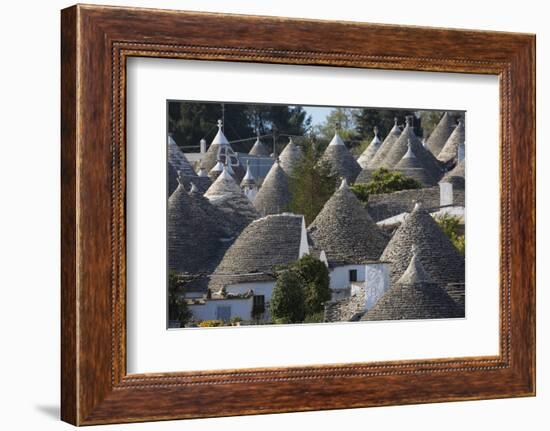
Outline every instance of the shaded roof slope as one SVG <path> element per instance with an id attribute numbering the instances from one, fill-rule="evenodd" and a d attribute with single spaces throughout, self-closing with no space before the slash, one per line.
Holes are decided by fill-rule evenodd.
<path id="1" fill-rule="evenodd" d="M 337 132 L 336 132 L 333 138 L 325 150 L 324 154 L 320 157 L 320 162 L 326 162 L 330 168 L 330 173 L 340 178 L 344 178 L 349 182 L 353 182 L 360 172 L 361 168 L 342 140 Z"/>
<path id="2" fill-rule="evenodd" d="M 457 157 L 459 147 L 465 143 L 465 126 L 463 120 L 459 120 L 459 122 L 455 129 L 449 137 L 440 153 L 438 155 L 438 159 L 443 162 L 447 162 Z"/>
<path id="3" fill-rule="evenodd" d="M 449 113 L 445 112 L 441 118 L 437 125 L 432 132 L 426 142 L 426 147 L 431 151 L 434 156 L 436 156 L 440 153 L 444 146 L 447 140 L 453 132 L 455 125 L 453 119 Z"/>
<path id="4" fill-rule="evenodd" d="M 244 194 L 241 189 L 232 176 L 228 173 L 225 167 L 222 172 L 206 192 L 205 196 L 209 201 L 223 212 L 230 222 L 234 224 L 237 230 L 242 230 L 253 220 L 260 216 L 248 198 Z"/>
<path id="5" fill-rule="evenodd" d="M 288 211 L 288 209 L 291 199 L 291 195 L 288 177 L 278 162 L 276 161 L 272 166 L 263 182 L 261 187 L 254 200 L 254 206 L 258 212 L 262 215 L 276 214 Z"/>
<path id="6" fill-rule="evenodd" d="M 211 219 L 188 193 L 181 182 L 168 200 L 167 217 L 167 231 L 168 269 L 182 273 L 206 273 L 213 270 L 221 258 L 224 248 L 220 240 L 224 235 L 217 225 L 210 223 Z"/>
<path id="7" fill-rule="evenodd" d="M 172 163 L 168 162 L 167 165 L 167 196 L 169 197 L 176 189 L 178 185 L 178 174 L 176 169 L 173 165 Z"/>
<path id="8" fill-rule="evenodd" d="M 182 175 L 194 177 L 197 174 L 184 154 L 170 135 L 168 138 L 168 162 L 172 164 L 176 171 L 181 171 Z"/>
<path id="9" fill-rule="evenodd" d="M 375 156 L 375 155 L 382 144 L 382 142 L 379 136 L 379 132 L 378 127 L 374 127 L 374 137 L 370 143 L 360 156 L 358 157 L 357 161 L 362 169 L 367 168 L 369 163 Z"/>
<path id="10" fill-rule="evenodd" d="M 406 270 L 412 257 L 411 247 L 415 244 L 418 248 L 418 258 L 429 275 L 435 282 L 441 285 L 453 282 L 464 282 L 465 276 L 464 258 L 455 248 L 447 236 L 427 211 L 419 203 L 395 232 L 381 256 L 381 260 L 390 262 L 390 276 L 392 283 L 396 283 Z"/>
<path id="11" fill-rule="evenodd" d="M 379 258 L 387 242 L 387 238 L 380 228 L 373 222 L 366 209 L 349 188 L 344 178 L 340 187 L 327 202 L 308 229 L 317 246 L 324 250 L 331 265 L 346 264 L 358 264 Z"/>
<path id="12" fill-rule="evenodd" d="M 396 171 L 401 173 L 407 177 L 415 179 L 424 186 L 431 186 L 436 183 L 435 179 L 430 174 L 420 159 L 416 157 L 409 140 L 408 150 L 398 164 L 393 169 Z"/>
<path id="13" fill-rule="evenodd" d="M 370 321 L 377 320 L 429 319 L 449 318 L 462 317 L 454 300 L 430 278 L 414 251 L 410 262 L 405 272 L 395 285 L 391 287 L 361 319 Z"/>
<path id="14" fill-rule="evenodd" d="M 297 144 L 293 142 L 292 138 L 289 138 L 289 143 L 285 147 L 281 153 L 279 157 L 280 165 L 287 175 L 292 176 L 294 171 L 302 160 L 303 156 L 302 150 Z"/>
<path id="15" fill-rule="evenodd" d="M 394 118 L 394 125 L 380 146 L 378 150 L 375 155 L 368 164 L 366 168 L 376 169 L 382 167 L 384 167 L 383 162 L 393 145 L 400 136 L 402 132 L 401 128 L 397 125 L 398 121 L 397 118 Z"/>
<path id="16" fill-rule="evenodd" d="M 407 123 L 405 128 L 400 136 L 394 143 L 381 164 L 391 169 L 396 166 L 407 152 L 409 147 L 409 141 L 414 154 L 421 164 L 424 169 L 435 179 L 439 179 L 443 173 L 439 162 L 428 150 L 423 147 L 422 143 L 414 132 L 414 130 L 411 117 L 407 117 Z"/>

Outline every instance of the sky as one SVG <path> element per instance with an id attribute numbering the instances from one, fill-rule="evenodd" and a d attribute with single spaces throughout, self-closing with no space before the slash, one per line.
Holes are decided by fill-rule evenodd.
<path id="1" fill-rule="evenodd" d="M 314 126 L 320 124 L 324 122 L 327 116 L 334 108 L 330 107 L 310 106 L 303 106 L 303 108 L 312 118 L 312 125 Z"/>

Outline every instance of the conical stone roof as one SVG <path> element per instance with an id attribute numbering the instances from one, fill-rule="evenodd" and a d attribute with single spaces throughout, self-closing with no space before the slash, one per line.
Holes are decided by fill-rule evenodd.
<path id="1" fill-rule="evenodd" d="M 248 198 L 244 194 L 235 180 L 227 171 L 224 167 L 222 172 L 209 188 L 204 195 L 210 202 L 221 210 L 225 214 L 229 221 L 235 225 L 236 230 L 243 230 L 250 222 L 259 217 L 258 213 Z"/>
<path id="2" fill-rule="evenodd" d="M 442 150 L 438 155 L 438 159 L 443 162 L 447 162 L 453 159 L 457 158 L 458 154 L 459 147 L 465 143 L 465 128 L 463 120 L 459 120 L 458 124 L 446 142 Z"/>
<path id="3" fill-rule="evenodd" d="M 327 258 L 332 265 L 347 264 L 359 264 L 378 259 L 387 243 L 387 238 L 380 228 L 373 222 L 366 209 L 349 188 L 345 179 L 340 187 L 327 202 L 308 229 L 316 245 L 325 251 Z"/>
<path id="4" fill-rule="evenodd" d="M 427 150 L 423 146 L 419 138 L 415 135 L 411 117 L 407 117 L 407 123 L 405 128 L 400 136 L 394 143 L 383 161 L 382 165 L 392 169 L 396 166 L 407 152 L 408 151 L 409 143 L 415 155 L 419 160 L 426 171 L 435 179 L 439 179 L 442 175 L 442 171 L 439 163 L 435 157 Z"/>
<path id="5" fill-rule="evenodd" d="M 289 143 L 285 147 L 281 153 L 279 157 L 280 164 L 282 168 L 288 176 L 292 176 L 295 170 L 299 165 L 303 159 L 303 155 L 302 150 L 297 144 L 293 142 L 292 138 L 289 138 Z"/>
<path id="6" fill-rule="evenodd" d="M 440 153 L 444 146 L 447 140 L 453 132 L 455 124 L 451 115 L 447 112 L 445 112 L 439 122 L 430 135 L 426 143 L 427 148 L 431 151 L 434 156 L 436 156 Z"/>
<path id="7" fill-rule="evenodd" d="M 390 276 L 392 284 L 396 283 L 407 269 L 412 257 L 411 247 L 415 244 L 418 248 L 418 258 L 433 281 L 440 285 L 444 285 L 448 283 L 459 283 L 464 282 L 465 276 L 464 258 L 453 245 L 447 236 L 427 211 L 418 203 L 415 208 L 407 217 L 394 234 L 381 256 L 381 260 L 390 262 Z"/>
<path id="8" fill-rule="evenodd" d="M 430 278 L 416 254 L 413 254 L 407 269 L 395 285 L 391 287 L 361 319 L 369 321 L 383 320 L 426 319 L 455 318 L 463 315 L 452 298 Z"/>
<path id="9" fill-rule="evenodd" d="M 240 184 L 242 188 L 243 187 L 248 186 L 248 187 L 252 187 L 256 186 L 256 181 L 253 175 L 252 174 L 249 163 L 247 160 L 247 168 L 246 173 L 242 180 Z"/>
<path id="10" fill-rule="evenodd" d="M 277 214 L 288 211 L 291 200 L 291 195 L 288 176 L 277 161 L 272 166 L 263 182 L 254 200 L 254 206 L 259 213 L 263 216 L 271 214 Z"/>
<path id="11" fill-rule="evenodd" d="M 258 137 L 248 154 L 250 155 L 264 157 L 268 157 L 270 156 L 270 152 L 269 150 Z"/>
<path id="12" fill-rule="evenodd" d="M 302 236 L 303 222 L 303 216 L 286 213 L 277 215 L 270 215 L 254 221 L 247 226 L 227 251 L 213 274 L 219 275 L 224 274 L 246 274 L 262 272 L 273 272 L 276 266 L 290 263 L 300 258 L 300 247 L 305 235 Z"/>
<path id="13" fill-rule="evenodd" d="M 380 147 L 372 159 L 368 164 L 367 168 L 376 169 L 382 167 L 386 167 L 383 162 L 393 145 L 401 135 L 402 131 L 398 124 L 397 118 L 394 118 L 394 125 L 380 146 Z"/>
<path id="14" fill-rule="evenodd" d="M 358 158 L 357 161 L 361 168 L 363 169 L 367 168 L 371 160 L 375 157 L 376 153 L 382 145 L 382 141 L 380 140 L 378 127 L 374 127 L 374 137 L 368 146 Z"/>
<path id="15" fill-rule="evenodd" d="M 345 178 L 349 183 L 354 182 L 361 170 L 361 168 L 351 153 L 347 148 L 338 133 L 336 132 L 333 138 L 326 149 L 320 160 L 321 163 L 326 162 L 330 168 L 330 173 L 340 178 Z"/>
<path id="16" fill-rule="evenodd" d="M 218 122 L 218 131 L 205 154 L 202 157 L 201 162 L 204 168 L 211 174 L 211 171 L 219 160 L 222 164 L 226 164 L 225 155 L 227 151 L 234 154 L 231 146 L 224 134 L 222 128 L 222 123 L 220 119 Z M 240 163 L 236 166 L 232 166 L 236 179 L 240 182 L 245 174 L 245 170 Z M 231 163 L 239 160 L 235 157 L 231 157 Z M 216 178 L 217 174 L 210 176 Z"/>
<path id="17" fill-rule="evenodd" d="M 223 243 L 219 241 L 223 235 L 216 225 L 209 223 L 210 218 L 187 192 L 181 181 L 168 200 L 167 217 L 168 266 L 169 270 L 181 273 L 204 274 L 211 272 L 219 262 L 223 253 Z"/>
<path id="18" fill-rule="evenodd" d="M 416 157 L 409 140 L 408 150 L 398 164 L 392 169 L 401 173 L 405 176 L 417 180 L 421 184 L 426 187 L 434 185 L 436 182 L 432 176 L 429 173 L 420 159 Z"/>

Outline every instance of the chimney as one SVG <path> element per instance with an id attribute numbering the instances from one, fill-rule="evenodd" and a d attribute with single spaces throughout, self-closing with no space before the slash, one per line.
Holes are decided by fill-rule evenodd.
<path id="1" fill-rule="evenodd" d="M 200 154 L 205 154 L 206 152 L 206 141 L 205 139 L 201 139 L 200 142 Z"/>
<path id="2" fill-rule="evenodd" d="M 449 182 L 441 182 L 439 183 L 440 191 L 440 207 L 451 206 L 453 205 L 453 184 Z"/>
<path id="3" fill-rule="evenodd" d="M 371 309 L 390 287 L 389 266 L 387 263 L 379 262 L 374 263 L 367 263 L 365 269 L 365 280 L 364 284 L 365 294 L 365 311 Z"/>

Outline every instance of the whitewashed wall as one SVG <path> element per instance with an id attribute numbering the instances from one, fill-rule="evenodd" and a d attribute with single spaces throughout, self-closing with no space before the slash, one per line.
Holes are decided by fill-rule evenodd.
<path id="1" fill-rule="evenodd" d="M 199 320 L 213 320 L 217 319 L 217 306 L 231 306 L 231 318 L 238 317 L 244 320 L 251 320 L 251 316 L 253 301 L 252 297 L 249 298 L 229 299 L 212 299 L 205 302 L 205 304 L 194 304 L 189 306 L 189 308 L 193 314 L 194 319 Z"/>
<path id="2" fill-rule="evenodd" d="M 335 267 L 330 273 L 330 288 L 334 290 L 337 289 L 343 289 L 351 286 L 349 279 L 349 270 L 356 269 L 357 271 L 357 282 L 361 282 L 365 280 L 365 265 L 345 265 L 343 266 Z"/>

